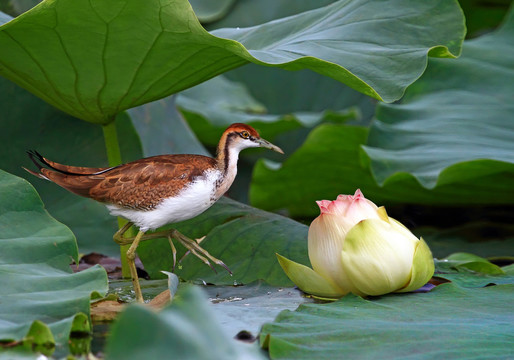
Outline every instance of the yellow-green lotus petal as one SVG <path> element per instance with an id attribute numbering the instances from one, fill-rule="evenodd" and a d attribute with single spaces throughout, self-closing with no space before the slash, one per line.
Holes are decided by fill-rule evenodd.
<path id="1" fill-rule="evenodd" d="M 343 268 L 354 286 L 362 293 L 368 295 L 380 295 L 391 292 L 404 287 L 409 282 L 416 243 L 410 237 L 406 237 L 402 231 L 397 231 L 396 226 L 381 220 L 369 219 L 361 222 L 349 231 L 343 245 L 342 256 Z"/>
<path id="2" fill-rule="evenodd" d="M 419 240 L 411 231 L 400 222 L 393 218 L 389 218 L 389 222 L 394 230 L 402 234 L 407 239 L 409 239 L 416 247 Z"/>
<path id="3" fill-rule="evenodd" d="M 377 214 L 379 217 L 381 219 L 387 222 L 391 222 L 388 220 L 390 219 L 384 206 L 382 206 L 377 209 Z"/>
<path id="4" fill-rule="evenodd" d="M 292 281 L 303 291 L 307 293 L 323 297 L 332 298 L 339 298 L 349 292 L 342 289 L 333 284 L 332 284 L 320 275 L 310 268 L 306 266 L 290 260 L 276 253 L 279 262 L 284 271 L 291 281 Z"/>
<path id="5" fill-rule="evenodd" d="M 403 288 L 396 292 L 406 292 L 413 291 L 421 287 L 427 283 L 433 275 L 435 268 L 433 258 L 431 251 L 425 241 L 421 238 L 415 250 L 412 271 L 410 282 Z"/>

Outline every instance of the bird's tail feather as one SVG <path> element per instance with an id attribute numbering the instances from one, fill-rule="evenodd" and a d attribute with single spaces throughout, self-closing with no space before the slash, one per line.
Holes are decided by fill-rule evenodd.
<path id="1" fill-rule="evenodd" d="M 27 153 L 32 161 L 37 166 L 40 171 L 37 176 L 49 179 L 41 173 L 41 169 L 49 169 L 60 173 L 65 175 L 80 176 L 86 176 L 99 175 L 113 169 L 116 167 L 104 168 L 100 168 L 82 167 L 65 165 L 54 162 L 49 160 L 44 157 L 38 152 L 34 150 L 28 150 Z M 35 173 L 26 169 L 28 171 L 33 174 Z"/>

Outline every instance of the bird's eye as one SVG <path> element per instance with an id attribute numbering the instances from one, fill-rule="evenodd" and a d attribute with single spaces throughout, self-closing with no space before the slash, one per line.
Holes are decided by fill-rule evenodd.
<path id="1" fill-rule="evenodd" d="M 250 137 L 250 135 L 248 131 L 242 131 L 240 134 L 242 137 L 246 139 Z"/>

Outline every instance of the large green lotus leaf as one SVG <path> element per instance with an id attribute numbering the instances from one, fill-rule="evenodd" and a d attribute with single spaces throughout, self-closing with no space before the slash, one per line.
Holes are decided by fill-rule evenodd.
<path id="1" fill-rule="evenodd" d="M 473 197 L 478 193 L 487 194 L 492 202 L 513 203 L 512 180 L 514 173 L 514 128 L 512 119 L 514 115 L 514 75 L 512 68 L 514 57 L 514 6 L 509 13 L 502 27 L 493 33 L 465 42 L 462 55 L 457 61 L 449 62 L 442 59 L 432 59 L 425 73 L 420 80 L 411 86 L 400 104 L 377 106 L 376 120 L 372 125 L 365 150 L 371 158 L 372 170 L 379 183 L 390 182 L 406 173 L 414 175 L 425 187 L 432 188 L 438 185 L 448 186 L 464 180 L 474 181 L 478 184 L 468 196 Z"/>
<path id="2" fill-rule="evenodd" d="M 252 26 L 279 18 L 289 16 L 334 2 L 334 0 L 304 0 L 300 1 L 292 0 L 260 0 L 258 1 L 239 1 L 234 4 L 227 15 L 212 24 L 207 24 L 207 29 L 238 26 L 243 27 Z M 511 4 L 511 0 L 463 0 L 458 2 L 464 13 L 466 21 L 467 37 L 471 36 L 475 37 L 481 33 L 494 29 L 501 21 Z M 195 1 L 191 1 L 193 8 L 196 12 Z M 202 2 L 207 2 L 210 0 L 198 0 Z"/>
<path id="3" fill-rule="evenodd" d="M 332 5 L 252 28 L 219 30 L 210 34 L 202 28 L 187 0 L 155 0 L 140 2 L 118 1 L 57 0 L 44 1 L 32 9 L 0 27 L 0 47 L 4 50 L 0 59 L 0 74 L 19 84 L 60 109 L 84 120 L 97 123 L 108 123 L 122 110 L 155 100 L 190 87 L 226 71 L 250 62 L 293 70 L 307 68 L 339 80 L 368 95 L 391 102 L 401 97 L 405 88 L 420 76 L 426 67 L 427 55 L 450 57 L 458 56 L 465 30 L 462 13 L 456 1 L 414 2 L 405 0 L 337 2 Z"/>
<path id="4" fill-rule="evenodd" d="M 472 258 L 468 261 L 460 261 L 452 260 L 452 256 L 441 260 L 435 260 L 435 277 L 445 279 L 461 286 L 473 288 L 487 286 L 493 284 L 497 285 L 506 284 L 514 284 L 514 265 L 505 266 L 501 268 L 491 263 L 486 260 L 475 255 L 465 254 Z M 475 261 L 477 257 L 479 260 Z M 482 264 L 479 266 L 476 264 Z"/>
<path id="5" fill-rule="evenodd" d="M 112 327 L 111 334 L 106 347 L 106 358 L 115 360 L 120 359 L 126 360 L 135 359 L 189 359 L 193 360 L 222 359 L 265 359 L 264 355 L 254 346 L 235 341 L 225 333 L 216 318 L 203 293 L 196 287 L 189 286 L 179 291 L 172 304 L 158 313 L 139 305 L 130 306 L 122 313 Z"/>
<path id="6" fill-rule="evenodd" d="M 361 189 L 365 196 L 377 204 L 388 205 L 403 203 L 456 206 L 474 204 L 511 204 L 514 197 L 514 189 L 511 185 L 511 173 L 482 175 L 479 182 L 474 176 L 461 176 L 448 184 L 443 183 L 431 190 L 423 187 L 410 175 L 397 176 L 386 182 L 383 187 L 377 185 L 366 162 L 361 156 L 361 146 L 365 143 L 368 132 L 367 128 L 343 125 L 323 124 L 314 129 L 301 147 L 280 166 L 259 161 L 254 169 L 250 197 L 251 205 L 268 210 L 287 209 L 292 216 L 316 216 L 320 212 L 314 201 L 324 199 L 333 200 L 340 194 L 353 194 L 357 188 Z M 493 181 L 502 183 L 494 185 L 502 188 L 500 193 L 493 193 L 484 190 L 484 186 L 490 186 Z M 455 178 L 463 169 L 458 165 L 442 173 Z"/>
<path id="7" fill-rule="evenodd" d="M 407 358 L 426 359 L 454 357 L 469 359 L 480 357 L 503 359 L 514 356 L 511 336 L 514 331 L 514 309 L 512 299 L 514 292 L 514 285 L 502 285 L 476 289 L 461 288 L 453 284 L 443 284 L 428 293 L 416 293 L 385 296 L 368 300 L 349 295 L 334 303 L 301 305 L 295 312 L 285 311 L 278 316 L 274 323 L 265 325 L 261 333 L 261 344 L 269 350 L 271 359 L 332 359 L 337 358 L 368 359 L 372 358 L 389 359 Z"/>
<path id="8" fill-rule="evenodd" d="M 426 54 L 453 58 L 460 53 L 460 44 L 465 31 L 462 26 L 462 13 L 457 3 L 447 2 L 434 2 L 430 3 L 402 1 L 340 1 L 322 8 L 313 10 L 287 18 L 248 28 L 222 29 L 211 31 L 214 35 L 233 39 L 241 42 L 259 61 L 269 64 L 285 64 L 284 68 L 291 70 L 299 70 L 305 68 L 304 63 L 311 60 L 304 57 L 314 56 L 324 60 L 313 64 L 309 68 L 323 75 L 332 77 L 368 95 L 384 101 L 394 101 L 403 95 L 403 88 L 420 76 L 426 66 Z M 341 66 L 341 72 L 334 76 L 333 64 Z M 298 23 L 311 30 L 307 33 L 301 33 Z M 418 25 L 422 23 L 428 27 L 422 32 Z M 377 72 L 383 73 L 384 77 L 376 76 Z M 255 37 L 256 33 L 269 35 Z M 433 16 L 435 10 L 439 16 Z M 412 79 L 414 73 L 419 74 Z M 401 38 L 396 35 L 402 33 Z M 268 48 L 276 50 L 272 52 Z"/>
<path id="9" fill-rule="evenodd" d="M 98 266 L 79 273 L 72 273 L 70 266 L 72 259 L 78 260 L 77 244 L 72 233 L 67 227 L 53 219 L 44 208 L 40 198 L 32 186 L 24 180 L 0 170 L 0 243 L 2 250 L 0 254 L 0 330 L 0 341 L 18 341 L 24 339 L 35 344 L 50 343 L 66 344 L 74 319 L 79 316 L 88 323 L 90 296 L 104 294 L 107 290 L 107 276 L 104 269 Z"/>
<path id="10" fill-rule="evenodd" d="M 48 211 L 58 220 L 71 228 L 78 240 L 80 252 L 85 253 L 94 251 L 110 255 L 119 254 L 119 246 L 111 239 L 116 229 L 116 219 L 109 215 L 105 207 L 97 202 L 72 194 L 56 185 L 33 176 L 23 170 L 22 166 L 35 170 L 35 167 L 25 152 L 30 149 L 35 149 L 54 161 L 80 166 L 108 166 L 101 126 L 86 123 L 63 113 L 8 80 L 0 78 L 0 108 L 4 109 L 2 113 L 2 121 L 3 129 L 0 133 L 0 142 L 6 146 L 0 147 L 0 168 L 26 179 L 36 187 Z M 122 114 L 116 122 L 122 154 L 125 161 L 134 160 L 141 157 L 140 142 L 128 116 Z"/>
<path id="11" fill-rule="evenodd" d="M 368 119 L 374 112 L 375 100 L 360 93 L 331 78 L 323 76 L 311 71 L 298 71 L 290 72 L 275 68 L 264 67 L 253 64 L 245 66 L 226 73 L 229 79 L 245 84 L 250 92 L 261 103 L 260 110 L 264 104 L 266 115 L 282 115 L 314 112 L 321 113 L 327 110 L 339 110 L 358 106 L 364 119 Z M 333 0 L 306 0 L 302 1 L 290 0 L 277 1 L 273 0 L 262 0 L 257 2 L 247 1 L 241 1 L 236 3 L 230 13 L 220 21 L 210 24 L 208 29 L 231 27 L 246 27 L 253 26 L 281 18 L 293 15 L 329 4 Z M 294 138 L 288 138 L 289 144 Z M 249 114 L 254 116 L 259 114 Z M 285 146 L 285 141 L 281 145 Z"/>
<path id="12" fill-rule="evenodd" d="M 277 135 L 304 127 L 312 127 L 322 121 L 326 120 L 342 122 L 360 117 L 356 110 L 338 111 L 308 111 L 294 112 L 290 114 L 268 114 L 265 106 L 251 96 L 247 87 L 242 83 L 231 81 L 223 76 L 219 76 L 180 93 L 177 97 L 177 105 L 188 121 L 191 127 L 203 143 L 212 146 L 216 146 L 223 131 L 232 123 L 246 123 L 257 129 L 261 137 L 273 141 Z M 278 159 L 281 155 L 272 156 Z M 243 158 L 247 152 L 242 154 Z"/>

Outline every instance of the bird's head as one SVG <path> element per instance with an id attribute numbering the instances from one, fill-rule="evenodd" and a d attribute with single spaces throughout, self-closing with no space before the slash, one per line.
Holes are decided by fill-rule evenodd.
<path id="1" fill-rule="evenodd" d="M 222 136 L 222 141 L 225 140 L 225 146 L 235 150 L 240 151 L 246 148 L 255 147 L 261 147 L 269 149 L 278 152 L 282 154 L 285 153 L 279 147 L 260 137 L 257 131 L 252 127 L 248 125 L 240 123 L 234 123 L 228 127 L 225 131 Z"/>

